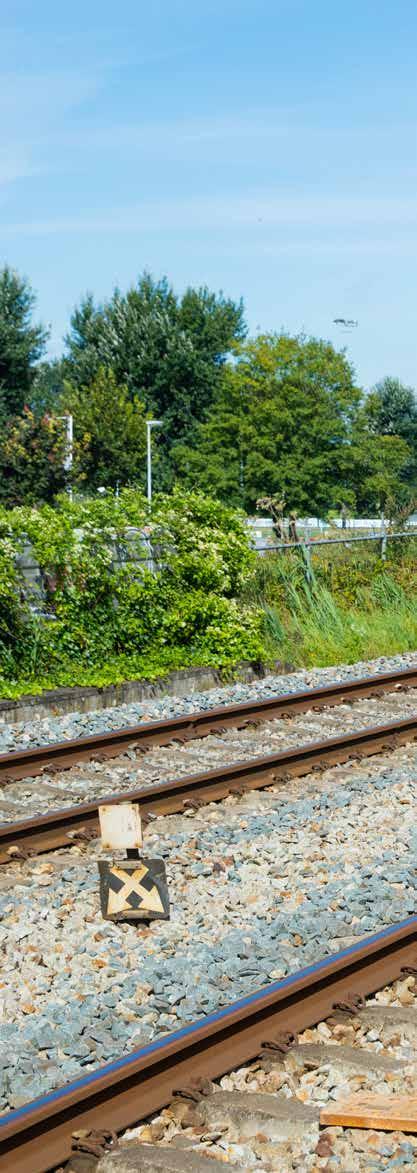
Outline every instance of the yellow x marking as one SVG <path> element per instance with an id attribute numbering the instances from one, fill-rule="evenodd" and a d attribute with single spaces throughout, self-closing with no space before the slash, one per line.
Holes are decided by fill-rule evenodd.
<path id="1" fill-rule="evenodd" d="M 164 912 L 163 905 L 156 885 L 149 891 L 142 886 L 141 881 L 148 872 L 148 868 L 142 864 L 132 873 L 127 873 L 122 869 L 115 866 L 111 870 L 111 874 L 123 881 L 123 887 L 116 893 L 110 888 L 108 898 L 108 915 L 114 915 L 123 911 L 134 911 L 127 902 L 129 896 L 133 892 L 142 898 L 141 908 L 149 911 Z"/>

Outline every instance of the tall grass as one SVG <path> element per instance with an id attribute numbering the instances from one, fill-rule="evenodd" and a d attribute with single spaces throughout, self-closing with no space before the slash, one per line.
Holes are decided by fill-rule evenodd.
<path id="1" fill-rule="evenodd" d="M 268 654 L 300 666 L 321 666 L 391 655 L 417 649 L 417 584 L 406 590 L 384 566 L 370 568 L 368 585 L 362 569 L 356 590 L 352 590 L 352 567 L 346 572 L 351 586 L 346 598 L 341 588 L 337 593 L 313 573 L 311 582 L 306 581 L 305 570 L 300 557 L 291 559 L 279 556 L 264 560 L 257 570 L 251 590 L 253 600 L 263 607 Z"/>

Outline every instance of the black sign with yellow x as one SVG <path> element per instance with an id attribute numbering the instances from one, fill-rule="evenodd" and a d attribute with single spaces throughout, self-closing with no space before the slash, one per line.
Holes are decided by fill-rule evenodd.
<path id="1" fill-rule="evenodd" d="M 140 859 L 133 861 L 119 861 L 113 864 L 106 861 L 99 861 L 101 906 L 103 918 L 114 920 L 147 919 L 169 919 L 169 900 L 164 862 L 159 859 Z"/>

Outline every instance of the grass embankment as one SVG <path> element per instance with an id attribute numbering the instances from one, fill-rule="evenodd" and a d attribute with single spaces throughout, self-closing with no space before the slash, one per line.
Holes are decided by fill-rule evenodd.
<path id="1" fill-rule="evenodd" d="M 297 666 L 327 666 L 393 655 L 417 649 L 417 541 L 397 542 L 395 562 L 391 552 L 390 561 L 383 562 L 368 546 L 359 558 L 349 547 L 329 555 L 319 549 L 311 555 L 312 578 L 309 583 L 301 551 L 290 555 L 272 555 L 259 562 L 249 589 L 250 600 L 264 609 L 267 652 L 268 656 L 286 660 Z"/>

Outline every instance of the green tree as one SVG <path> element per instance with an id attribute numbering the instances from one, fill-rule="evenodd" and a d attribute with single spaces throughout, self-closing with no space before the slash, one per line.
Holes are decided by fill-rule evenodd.
<path id="1" fill-rule="evenodd" d="M 66 365 L 68 377 L 74 385 L 88 385 L 102 365 L 113 368 L 117 382 L 126 384 L 132 399 L 140 395 L 148 412 L 163 418 L 164 426 L 161 440 L 168 469 L 171 443 L 189 436 L 196 421 L 200 421 L 210 406 L 226 356 L 237 340 L 244 336 L 243 306 L 203 288 L 187 290 L 181 299 L 176 296 L 166 279 L 156 281 L 146 272 L 125 295 L 117 290 L 104 305 L 96 306 L 91 295 L 87 296 L 73 313 L 70 332 L 66 340 L 67 352 Z"/>
<path id="2" fill-rule="evenodd" d="M 25 405 L 30 402 L 30 394 L 36 370 L 36 364 L 43 354 L 49 332 L 42 326 L 33 324 L 32 320 L 35 303 L 35 297 L 29 283 L 6 265 L 0 272 L 0 400 L 3 416 L 20 413 Z"/>
<path id="3" fill-rule="evenodd" d="M 36 416 L 30 408 L 25 407 L 21 416 L 9 417 L 1 429 L 0 448 L 0 500 L 9 506 L 47 502 L 51 501 L 55 495 L 65 487 L 66 475 L 64 464 L 66 445 L 66 437 L 62 422 L 52 415 Z"/>
<path id="4" fill-rule="evenodd" d="M 352 448 L 352 464 L 358 511 L 364 513 L 379 513 L 383 511 L 388 517 L 411 497 L 407 485 L 407 472 L 410 466 L 412 454 L 405 440 L 396 435 L 376 435 L 363 430 L 356 435 Z"/>
<path id="5" fill-rule="evenodd" d="M 358 508 L 363 512 L 383 511 L 390 513 L 403 509 L 417 496 L 417 406 L 413 389 L 404 385 L 396 378 L 386 377 L 373 388 L 366 398 L 358 413 L 353 433 L 352 456 L 353 481 L 355 485 Z"/>
<path id="6" fill-rule="evenodd" d="M 187 484 L 194 484 L 229 501 L 253 509 L 259 496 L 278 494 L 286 499 L 288 507 L 306 513 L 321 513 L 342 502 L 350 486 L 350 445 L 353 426 L 362 394 L 355 384 L 352 369 L 346 357 L 324 341 L 282 334 L 260 336 L 240 347 L 236 360 L 225 366 L 216 396 L 206 420 L 194 430 L 193 445 L 178 444 L 174 450 L 177 473 Z"/>
<path id="7" fill-rule="evenodd" d="M 415 448 L 417 457 L 417 404 L 415 392 L 412 388 L 401 383 L 399 379 L 387 376 L 374 387 L 367 397 L 364 408 L 369 430 L 380 435 L 395 435 L 404 439 L 411 449 Z"/>
<path id="8" fill-rule="evenodd" d="M 113 370 L 101 366 L 89 385 L 78 387 L 66 382 L 61 402 L 65 411 L 72 413 L 74 418 L 74 481 L 89 488 L 104 486 L 115 487 L 118 482 L 123 485 L 141 478 L 144 482 L 145 469 L 146 433 L 144 408 L 138 397 L 131 401 L 126 385 L 118 385 Z"/>
<path id="9" fill-rule="evenodd" d="M 64 387 L 65 374 L 62 359 L 40 362 L 35 371 L 30 393 L 30 406 L 36 415 L 42 415 L 46 412 L 53 412 L 58 410 L 60 400 Z"/>

